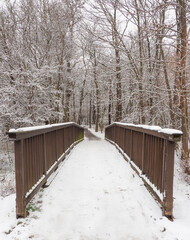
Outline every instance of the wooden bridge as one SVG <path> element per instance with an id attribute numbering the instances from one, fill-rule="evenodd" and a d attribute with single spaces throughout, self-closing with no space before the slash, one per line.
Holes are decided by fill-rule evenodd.
<path id="1" fill-rule="evenodd" d="M 13 129 L 9 131 L 9 137 L 15 141 L 15 161 L 16 183 L 16 211 L 17 217 L 27 217 L 26 207 L 29 202 L 41 187 L 45 186 L 47 180 L 50 176 L 58 167 L 65 157 L 75 145 L 84 139 L 84 128 L 74 123 L 65 123 L 63 124 L 56 124 L 29 128 Z M 138 173 L 139 177 L 144 181 L 145 185 L 162 206 L 163 214 L 172 220 L 173 214 L 173 184 L 174 158 L 175 142 L 179 140 L 182 133 L 176 130 L 171 130 L 148 126 L 118 123 L 114 123 L 105 128 L 105 139 L 115 145 L 134 170 Z M 91 134 L 87 131 L 87 135 Z"/>

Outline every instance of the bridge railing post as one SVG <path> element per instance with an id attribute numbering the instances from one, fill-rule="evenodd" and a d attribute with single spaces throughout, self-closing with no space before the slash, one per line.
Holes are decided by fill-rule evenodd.
<path id="1" fill-rule="evenodd" d="M 27 215 L 26 210 L 25 191 L 25 164 L 23 150 L 23 140 L 17 140 L 19 141 L 15 141 L 15 168 L 16 186 L 16 208 L 17 218 L 22 217 L 26 217 Z"/>
<path id="2" fill-rule="evenodd" d="M 163 180 L 164 180 L 164 187 L 165 193 L 164 191 L 163 208 L 163 215 L 167 216 L 168 218 L 172 218 L 173 214 L 173 184 L 174 166 L 174 158 L 175 142 L 170 141 L 166 141 L 165 154 L 165 165 L 164 163 L 165 172 Z"/>

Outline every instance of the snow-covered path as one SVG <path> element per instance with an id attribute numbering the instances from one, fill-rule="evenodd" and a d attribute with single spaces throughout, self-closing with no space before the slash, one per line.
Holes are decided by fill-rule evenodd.
<path id="1" fill-rule="evenodd" d="M 103 139 L 92 141 L 86 139 L 74 148 L 58 170 L 58 173 L 50 185 L 36 196 L 31 208 L 34 210 L 28 218 L 17 221 L 17 225 L 12 227 L 11 231 L 4 235 L 3 239 L 13 239 L 62 240 L 131 240 L 176 239 L 187 239 L 177 237 L 180 233 L 175 227 L 177 226 L 162 216 L 161 209 L 144 186 L 141 180 L 134 172 L 116 149 L 116 148 Z"/>
<path id="2" fill-rule="evenodd" d="M 144 239 L 151 239 L 149 232 L 144 232 L 144 228 L 148 226 L 150 215 L 150 211 L 147 212 L 147 216 L 144 216 L 143 204 L 145 203 L 142 199 L 138 190 L 138 196 L 135 192 L 142 183 L 138 178 L 133 175 L 123 159 L 113 146 L 104 140 L 94 142 L 86 140 L 75 149 L 57 177 L 52 184 L 45 195 L 42 212 L 44 212 L 38 221 L 40 222 L 39 227 L 36 232 L 44 237 L 44 239 L 54 239 L 55 231 L 58 239 L 127 239 L 136 239 L 132 237 Z M 144 186 L 142 191 L 146 198 L 150 198 L 149 193 L 144 192 Z M 41 227 L 43 223 L 43 232 L 41 232 Z M 161 211 L 156 205 L 156 210 Z"/>

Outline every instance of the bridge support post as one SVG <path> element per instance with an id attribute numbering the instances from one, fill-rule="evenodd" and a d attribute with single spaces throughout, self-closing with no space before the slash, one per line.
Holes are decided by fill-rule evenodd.
<path id="1" fill-rule="evenodd" d="M 25 184 L 24 163 L 23 143 L 23 140 L 18 140 L 20 141 L 15 141 L 15 168 L 16 186 L 16 217 L 18 218 L 27 216 L 26 205 L 25 194 L 24 196 L 25 190 Z"/>
<path id="2" fill-rule="evenodd" d="M 165 192 L 163 202 L 163 215 L 171 219 L 173 218 L 173 185 L 174 161 L 175 143 L 176 142 L 169 141 L 165 141 L 165 175 L 164 180 Z"/>

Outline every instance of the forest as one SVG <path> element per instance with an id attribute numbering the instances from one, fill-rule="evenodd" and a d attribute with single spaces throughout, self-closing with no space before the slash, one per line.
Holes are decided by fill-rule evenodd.
<path id="1" fill-rule="evenodd" d="M 190 69 L 189 39 L 190 29 L 190 2 L 186 0 L 94 0 L 87 1 L 83 0 L 4 0 L 0 7 L 0 142 L 1 140 L 0 151 L 6 150 L 8 139 L 6 133 L 10 128 L 15 128 L 64 122 L 76 122 L 90 127 L 95 124 L 96 131 L 103 130 L 105 126 L 115 121 L 139 124 L 154 125 L 182 130 L 181 157 L 184 161 L 184 170 L 190 173 L 189 152 L 189 125 L 190 115 L 188 110 L 190 93 L 189 87 Z"/>

